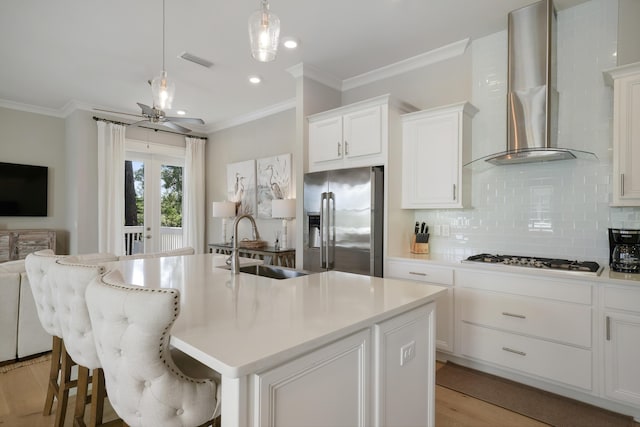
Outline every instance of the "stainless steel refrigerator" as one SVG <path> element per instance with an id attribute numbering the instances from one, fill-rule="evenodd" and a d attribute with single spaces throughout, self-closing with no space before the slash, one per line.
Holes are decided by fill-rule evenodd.
<path id="1" fill-rule="evenodd" d="M 381 166 L 307 173 L 304 178 L 304 243 L 303 266 L 305 270 L 316 271 L 335 270 L 382 277 L 383 273 L 383 238 L 384 170 Z"/>

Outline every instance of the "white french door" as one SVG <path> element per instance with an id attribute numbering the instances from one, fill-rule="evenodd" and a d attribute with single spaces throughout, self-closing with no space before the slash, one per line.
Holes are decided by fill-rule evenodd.
<path id="1" fill-rule="evenodd" d="M 167 154 L 167 148 L 154 147 L 147 144 L 135 151 L 136 145 L 127 141 L 127 150 L 125 158 L 125 254 L 133 254 L 163 251 L 182 247 L 183 226 L 182 219 L 182 188 L 184 164 L 184 149 L 181 157 L 175 156 L 181 152 L 169 149 Z M 135 148 L 130 150 L 130 144 Z"/>

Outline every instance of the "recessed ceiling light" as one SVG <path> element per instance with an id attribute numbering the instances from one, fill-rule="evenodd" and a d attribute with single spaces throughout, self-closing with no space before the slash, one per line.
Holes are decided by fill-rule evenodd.
<path id="1" fill-rule="evenodd" d="M 258 76 L 249 76 L 249 82 L 253 84 L 259 84 L 261 82 L 261 78 Z"/>
<path id="2" fill-rule="evenodd" d="M 186 115 L 186 111 L 184 110 L 178 110 L 177 109 L 176 114 L 183 116 Z"/>
<path id="3" fill-rule="evenodd" d="M 283 43 L 284 47 L 290 49 L 294 49 L 298 47 L 299 43 L 295 38 L 285 38 L 284 40 L 283 38 Z"/>

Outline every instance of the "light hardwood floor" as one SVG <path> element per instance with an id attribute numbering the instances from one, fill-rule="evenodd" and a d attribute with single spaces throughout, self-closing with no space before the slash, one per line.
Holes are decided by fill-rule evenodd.
<path id="1" fill-rule="evenodd" d="M 0 427 L 47 427 L 53 425 L 54 415 L 44 417 L 42 411 L 46 390 L 46 383 L 48 376 L 49 362 L 40 362 L 21 367 L 4 373 L 0 373 Z M 436 426 L 441 427 L 464 427 L 468 426 L 479 427 L 530 427 L 547 425 L 532 419 L 445 388 L 436 386 Z M 75 402 L 74 398 L 70 396 L 65 426 L 72 426 L 73 406 Z M 117 417 L 111 408 L 106 404 L 104 420 L 111 420 Z M 443 365 L 438 362 L 437 370 Z"/>

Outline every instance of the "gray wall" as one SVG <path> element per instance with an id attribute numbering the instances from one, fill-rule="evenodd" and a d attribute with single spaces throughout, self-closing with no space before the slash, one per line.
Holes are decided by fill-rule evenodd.
<path id="1" fill-rule="evenodd" d="M 65 123 L 63 119 L 44 115 L 4 108 L 0 108 L 0 162 L 36 165 L 49 167 L 48 210 L 48 217 L 0 217 L 0 229 L 26 229 L 39 228 L 52 229 L 58 231 L 57 242 L 57 252 L 67 251 L 68 239 L 66 228 L 67 208 L 66 204 L 67 196 L 65 145 Z"/>
<path id="2" fill-rule="evenodd" d="M 640 0 L 619 0 L 618 21 L 618 49 L 617 51 L 618 65 L 624 65 L 637 62 L 640 62 Z"/>
<path id="3" fill-rule="evenodd" d="M 226 189 L 227 185 L 227 164 L 289 153 L 293 154 L 295 150 L 296 126 L 296 109 L 292 109 L 261 119 L 215 132 L 209 135 L 206 150 L 206 217 L 207 230 L 206 234 L 208 243 L 217 243 L 222 241 L 221 219 L 212 217 L 212 202 L 228 200 Z M 262 238 L 272 244 L 275 237 L 275 232 L 281 230 L 281 220 L 269 219 L 258 219 L 257 224 Z M 243 221 L 239 233 L 240 238 L 251 237 L 247 221 Z M 295 241 L 295 220 L 289 224 L 289 241 Z M 292 177 L 296 176 L 297 164 L 292 161 Z M 228 236 L 231 236 L 231 223 L 228 227 Z M 294 178 L 293 189 L 296 186 Z"/>

